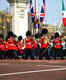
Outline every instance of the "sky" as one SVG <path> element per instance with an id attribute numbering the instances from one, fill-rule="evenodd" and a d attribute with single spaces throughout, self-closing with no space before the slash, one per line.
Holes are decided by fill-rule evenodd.
<path id="1" fill-rule="evenodd" d="M 46 0 L 46 10 L 45 23 L 47 24 L 51 24 L 55 25 L 60 22 L 61 24 L 62 22 L 62 0 Z M 9 6 L 7 0 L 0 0 L 0 10 L 9 10 Z M 40 6 L 42 2 L 42 0 L 38 0 L 40 1 Z M 64 0 L 64 4 L 66 4 L 66 0 Z M 65 5 L 65 7 L 66 7 L 66 6 Z"/>

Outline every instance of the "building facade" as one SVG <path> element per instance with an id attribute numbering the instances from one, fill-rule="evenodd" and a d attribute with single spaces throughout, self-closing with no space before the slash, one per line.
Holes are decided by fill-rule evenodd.
<path id="1" fill-rule="evenodd" d="M 7 33 L 7 32 L 11 30 L 12 26 L 11 23 L 12 25 L 12 16 L 9 14 L 2 11 L 0 11 L 0 34 L 1 32 L 4 36 L 4 39 L 6 37 Z"/>

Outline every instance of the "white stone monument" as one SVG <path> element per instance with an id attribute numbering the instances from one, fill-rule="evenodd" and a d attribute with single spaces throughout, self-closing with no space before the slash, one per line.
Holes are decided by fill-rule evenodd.
<path id="1" fill-rule="evenodd" d="M 27 37 L 26 36 L 26 32 L 28 29 L 28 8 L 27 7 L 29 0 L 8 0 L 8 1 L 10 5 L 12 18 L 12 30 L 17 36 L 22 35 L 23 38 Z"/>

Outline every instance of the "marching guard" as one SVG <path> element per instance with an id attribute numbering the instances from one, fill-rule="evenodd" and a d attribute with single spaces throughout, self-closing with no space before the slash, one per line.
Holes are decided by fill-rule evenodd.
<path id="1" fill-rule="evenodd" d="M 0 58 L 3 59 L 5 58 L 5 47 L 4 43 L 3 36 L 4 35 L 0 34 Z"/>
<path id="2" fill-rule="evenodd" d="M 60 38 L 59 33 L 56 32 L 55 35 L 54 45 L 55 51 L 54 49 L 53 56 L 55 60 L 56 58 L 57 57 L 61 57 L 62 60 L 63 58 L 62 51 L 62 47 Z"/>
<path id="3" fill-rule="evenodd" d="M 16 45 L 15 46 L 13 39 L 14 41 L 14 36 L 13 32 L 9 32 L 8 37 L 8 58 L 11 58 L 9 59 L 15 58 L 16 60 L 17 56 L 17 53 L 18 49 Z"/>
<path id="4" fill-rule="evenodd" d="M 25 45 L 25 59 L 28 59 L 30 57 L 32 59 L 34 59 L 34 55 L 32 51 L 32 45 L 31 32 L 29 31 L 26 32 Z"/>
<path id="5" fill-rule="evenodd" d="M 40 47 L 39 42 L 40 38 L 39 40 L 40 36 L 40 34 L 38 33 L 36 33 L 33 40 L 33 45 L 34 57 L 37 59 L 39 57 Z"/>
<path id="6" fill-rule="evenodd" d="M 21 56 L 21 58 L 24 58 L 23 53 L 23 45 L 22 36 L 19 36 L 18 39 L 17 43 L 18 51 L 17 57 L 18 55 L 18 57 Z"/>
<path id="7" fill-rule="evenodd" d="M 43 59 L 44 56 L 46 59 L 49 59 L 48 50 L 49 44 L 49 40 L 47 35 L 48 31 L 47 29 L 43 29 L 41 34 L 40 45 L 41 43 L 41 48 L 39 58 L 40 60 Z"/>

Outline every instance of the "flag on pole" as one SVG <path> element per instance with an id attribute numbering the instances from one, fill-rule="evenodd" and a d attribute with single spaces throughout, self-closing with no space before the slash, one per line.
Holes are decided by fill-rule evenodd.
<path id="1" fill-rule="evenodd" d="M 62 0 L 62 10 L 65 10 L 64 1 L 65 0 Z"/>
<path id="2" fill-rule="evenodd" d="M 59 24 L 59 22 L 56 27 L 56 32 L 57 32 L 61 35 L 63 32 L 63 24 Z"/>
<path id="3" fill-rule="evenodd" d="M 44 22 L 43 21 L 45 15 L 44 14 L 44 9 L 42 5 L 40 16 L 40 22 Z"/>
<path id="4" fill-rule="evenodd" d="M 45 0 L 43 0 L 43 1 L 44 13 L 45 14 L 46 7 Z"/>
<path id="5" fill-rule="evenodd" d="M 43 6 L 41 8 L 40 18 L 40 22 L 43 22 L 45 15 L 45 8 L 46 10 L 45 0 L 43 0 Z"/>
<path id="6" fill-rule="evenodd" d="M 63 32 L 63 25 L 62 23 L 59 27 L 59 30 L 60 36 Z"/>
<path id="7" fill-rule="evenodd" d="M 30 0 L 30 16 L 34 16 L 34 10 L 32 2 L 32 0 Z"/>
<path id="8" fill-rule="evenodd" d="M 35 17 L 33 5 L 32 3 L 32 0 L 30 0 L 30 15 L 32 18 L 32 22 L 33 24 L 35 18 L 34 15 Z"/>
<path id="9" fill-rule="evenodd" d="M 32 0 L 30 0 L 30 8 L 34 7 L 32 5 Z"/>
<path id="10" fill-rule="evenodd" d="M 63 16 L 62 20 L 65 27 L 66 25 L 66 10 L 64 4 L 64 0 L 62 0 L 62 18 Z"/>
<path id="11" fill-rule="evenodd" d="M 58 23 L 56 27 L 56 32 L 58 32 Z"/>

